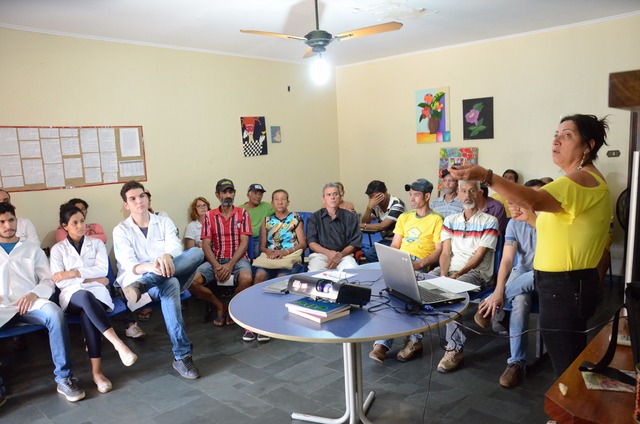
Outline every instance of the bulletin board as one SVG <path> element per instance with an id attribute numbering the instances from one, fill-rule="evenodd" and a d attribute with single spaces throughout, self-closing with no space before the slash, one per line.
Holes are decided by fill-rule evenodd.
<path id="1" fill-rule="evenodd" d="M 0 187 L 10 192 L 67 188 L 120 183 L 131 180 L 146 181 L 146 166 L 142 126 L 64 127 L 16 127 L 0 126 Z"/>

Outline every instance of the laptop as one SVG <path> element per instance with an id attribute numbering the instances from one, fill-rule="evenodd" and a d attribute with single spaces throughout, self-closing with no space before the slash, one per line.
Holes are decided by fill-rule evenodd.
<path id="1" fill-rule="evenodd" d="M 435 306 L 463 301 L 466 296 L 444 290 L 430 284 L 426 281 L 417 281 L 416 274 L 413 268 L 411 257 L 409 253 L 379 243 L 375 243 L 375 247 L 378 257 L 386 286 L 390 294 L 406 302 L 414 304 Z"/>

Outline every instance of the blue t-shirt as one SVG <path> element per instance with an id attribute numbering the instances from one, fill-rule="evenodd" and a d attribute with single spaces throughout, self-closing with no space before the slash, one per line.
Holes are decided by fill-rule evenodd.
<path id="1" fill-rule="evenodd" d="M 512 240 L 517 241 L 517 264 L 514 268 L 521 272 L 527 272 L 533 270 L 533 260 L 535 255 L 536 241 L 536 229 L 524 222 L 511 219 L 508 223 L 505 235 L 505 241 Z"/>
<path id="2" fill-rule="evenodd" d="M 5 250 L 7 254 L 10 254 L 14 247 L 17 245 L 18 241 L 11 243 L 0 243 L 0 246 Z"/>

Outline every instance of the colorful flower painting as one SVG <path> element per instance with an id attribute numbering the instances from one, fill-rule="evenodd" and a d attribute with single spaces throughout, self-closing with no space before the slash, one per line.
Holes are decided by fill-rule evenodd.
<path id="1" fill-rule="evenodd" d="M 451 166 L 460 166 L 470 164 L 478 164 L 478 156 L 479 148 L 473 148 L 465 147 L 463 148 L 441 148 L 440 151 L 439 164 L 438 181 L 437 188 L 439 194 L 442 187 L 442 171 L 449 168 Z"/>
<path id="2" fill-rule="evenodd" d="M 482 98 L 463 100 L 463 111 L 464 117 L 463 121 L 464 135 L 464 140 L 475 139 L 492 139 L 494 135 L 493 106 L 493 97 Z"/>
<path id="3" fill-rule="evenodd" d="M 441 87 L 437 88 L 417 91 L 415 101 L 416 107 L 417 143 L 447 142 L 451 141 L 450 136 L 450 116 L 448 104 L 449 98 L 449 87 Z"/>

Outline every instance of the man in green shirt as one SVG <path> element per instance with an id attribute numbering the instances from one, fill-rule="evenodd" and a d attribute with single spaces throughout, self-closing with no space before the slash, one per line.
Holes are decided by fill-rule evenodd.
<path id="1" fill-rule="evenodd" d="M 261 184 L 253 183 L 248 188 L 247 195 L 248 201 L 241 206 L 249 213 L 252 227 L 253 245 L 253 257 L 257 257 L 260 253 L 260 247 L 259 242 L 260 230 L 262 223 L 266 217 L 274 213 L 273 207 L 270 203 L 262 201 L 263 195 L 266 191 Z"/>

